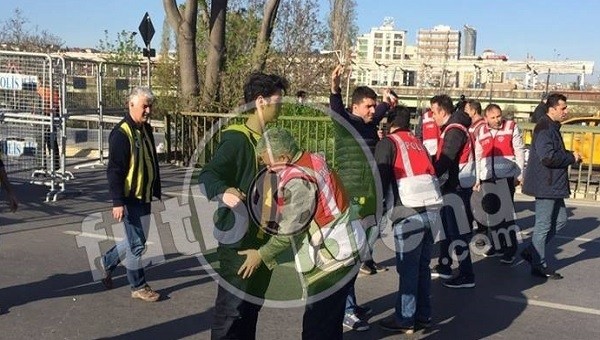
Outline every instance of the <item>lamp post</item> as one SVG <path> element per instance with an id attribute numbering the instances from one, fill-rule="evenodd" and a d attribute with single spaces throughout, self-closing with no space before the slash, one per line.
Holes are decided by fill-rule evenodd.
<path id="1" fill-rule="evenodd" d="M 489 98 L 489 104 L 491 104 L 492 103 L 493 83 L 494 70 L 492 69 L 487 69 L 488 78 L 487 80 L 490 85 Z"/>

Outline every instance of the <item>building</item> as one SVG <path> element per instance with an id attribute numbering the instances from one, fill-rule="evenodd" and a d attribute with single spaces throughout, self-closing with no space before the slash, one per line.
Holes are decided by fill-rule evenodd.
<path id="1" fill-rule="evenodd" d="M 355 70 L 354 75 L 357 82 L 373 85 L 378 85 L 399 86 L 402 82 L 402 73 L 398 68 L 394 69 L 393 65 L 411 57 L 406 54 L 406 30 L 399 30 L 394 27 L 394 20 L 390 17 L 385 18 L 382 26 L 376 28 L 372 28 L 370 32 L 358 37 L 356 48 L 356 61 L 360 63 L 368 61 L 375 63 L 376 69 L 362 69 Z"/>
<path id="2" fill-rule="evenodd" d="M 468 56 L 476 56 L 476 49 L 477 31 L 472 27 L 468 25 L 464 25 L 462 37 L 463 37 L 462 49 L 462 53 L 461 57 Z"/>

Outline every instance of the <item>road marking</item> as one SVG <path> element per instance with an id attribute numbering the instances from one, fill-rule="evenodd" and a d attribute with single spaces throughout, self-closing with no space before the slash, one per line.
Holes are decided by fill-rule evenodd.
<path id="1" fill-rule="evenodd" d="M 503 295 L 499 295 L 494 298 L 501 300 L 511 302 L 521 303 L 523 304 L 544 307 L 568 311 L 590 314 L 600 316 L 600 310 L 596 309 L 582 307 L 563 304 L 534 300 L 530 299 L 513 297 Z"/>
<path id="2" fill-rule="evenodd" d="M 72 235 L 84 237 L 94 238 L 104 240 L 111 240 L 117 242 L 124 240 L 124 238 L 122 238 L 98 234 L 84 232 L 72 231 L 64 231 L 63 233 L 68 235 Z M 147 240 L 146 244 L 155 244 L 152 242 Z"/>
<path id="3" fill-rule="evenodd" d="M 555 235 L 556 238 L 566 239 L 575 240 L 582 242 L 587 242 L 600 243 L 600 240 L 598 239 L 593 239 L 578 237 L 574 237 L 576 238 L 565 236 L 559 235 Z"/>

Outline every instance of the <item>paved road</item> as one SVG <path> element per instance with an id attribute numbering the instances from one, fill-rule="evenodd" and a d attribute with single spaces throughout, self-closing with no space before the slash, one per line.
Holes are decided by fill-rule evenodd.
<path id="1" fill-rule="evenodd" d="M 148 250 L 153 262 L 147 273 L 149 282 L 165 297 L 161 302 L 150 304 L 131 299 L 124 271 L 119 271 L 115 282 L 117 289 L 106 291 L 93 279 L 85 247 L 77 247 L 85 240 L 98 241 L 92 233 L 77 235 L 91 227 L 96 230 L 109 230 L 108 235 L 119 237 L 119 227 L 110 232 L 113 222 L 109 217 L 110 208 L 103 169 L 76 170 L 71 187 L 81 190 L 83 194 L 79 197 L 52 203 L 43 203 L 45 192 L 43 188 L 26 184 L 17 186 L 22 202 L 20 211 L 15 214 L 6 213 L 6 205 L 0 205 L 0 337 L 8 339 L 84 339 L 113 338 L 208 339 L 217 284 L 201 267 L 196 258 L 181 255 L 173 240 L 173 233 L 156 214 L 156 233 Z M 600 231 L 598 227 L 598 204 L 585 204 L 569 201 L 570 222 L 550 248 L 556 255 L 553 261 L 566 279 L 546 282 L 530 276 L 526 265 L 511 267 L 503 266 L 495 259 L 476 258 L 477 288 L 469 290 L 454 290 L 443 287 L 437 280 L 433 282 L 432 293 L 435 326 L 425 332 L 418 332 L 410 338 L 437 339 L 478 339 L 483 338 L 544 339 L 600 339 L 600 292 L 597 284 L 600 280 Z M 357 292 L 359 303 L 368 303 L 374 310 L 372 330 L 361 333 L 346 331 L 346 339 L 392 339 L 398 336 L 380 329 L 375 322 L 392 313 L 398 278 L 394 270 L 372 276 L 358 278 Z M 264 308 L 259 318 L 258 339 L 298 339 L 301 331 L 302 308 Z M 180 193 L 184 171 L 166 165 L 163 169 L 165 190 L 168 196 L 177 197 Z M 519 223 L 525 230 L 533 224 L 531 200 L 523 196 L 517 196 Z M 378 242 L 375 258 L 393 268 L 393 252 Z M 100 250 L 107 250 L 112 241 L 100 241 Z M 158 202 L 153 209 L 160 212 L 165 207 Z"/>

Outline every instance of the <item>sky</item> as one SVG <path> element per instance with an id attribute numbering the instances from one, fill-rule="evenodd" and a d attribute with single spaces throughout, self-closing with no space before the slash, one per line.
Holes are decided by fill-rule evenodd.
<path id="1" fill-rule="evenodd" d="M 528 54 L 539 60 L 591 60 L 596 62 L 594 84 L 600 81 L 600 44 L 600 25 L 596 24 L 600 10 L 600 2 L 584 0 L 561 1 L 555 0 L 517 0 L 495 1 L 467 0 L 426 0 L 414 1 L 392 0 L 357 0 L 357 22 L 360 34 L 369 32 L 370 28 L 380 26 L 386 16 L 393 17 L 397 28 L 407 31 L 409 44 L 415 44 L 417 32 L 420 28 L 429 28 L 441 24 L 450 26 L 454 29 L 461 29 L 465 23 L 477 29 L 477 53 L 490 48 L 500 54 L 507 54 L 511 60 L 524 60 Z M 161 0 L 60 0 L 52 1 L 30 0 L 0 0 L 0 22 L 12 17 L 14 8 L 18 6 L 33 27 L 46 30 L 62 38 L 68 47 L 96 47 L 100 39 L 104 39 L 104 30 L 108 30 L 110 38 L 116 39 L 116 34 L 122 30 L 136 31 L 145 12 L 149 12 L 157 32 L 153 40 L 153 46 L 159 46 L 160 33 L 164 18 L 164 11 Z M 319 0 L 323 19 L 329 10 L 328 0 Z M 144 43 L 138 35 L 140 47 Z"/>

